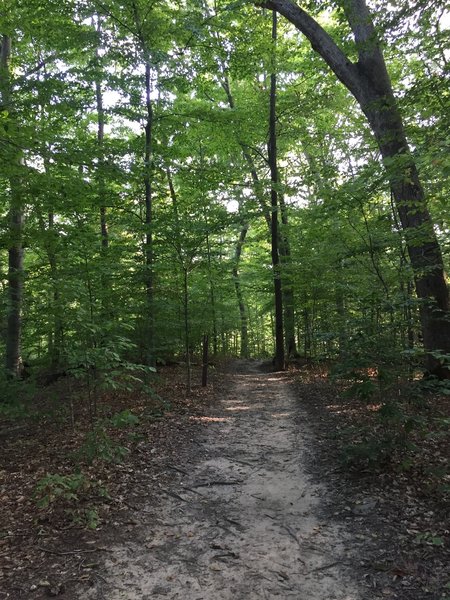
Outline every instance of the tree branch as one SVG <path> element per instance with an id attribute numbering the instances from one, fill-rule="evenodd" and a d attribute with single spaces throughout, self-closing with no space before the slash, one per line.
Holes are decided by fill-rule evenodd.
<path id="1" fill-rule="evenodd" d="M 307 37 L 310 42 L 313 49 L 322 57 L 338 78 L 351 92 L 357 99 L 361 99 L 363 83 L 357 67 L 339 47 L 329 34 L 321 27 L 317 21 L 291 0 L 268 0 L 257 5 L 278 12 L 286 18 L 300 31 Z"/>
<path id="2" fill-rule="evenodd" d="M 34 67 L 28 71 L 23 75 L 19 77 L 14 81 L 14 85 L 20 85 L 26 81 L 30 76 L 39 71 L 43 68 L 50 63 L 54 62 L 58 58 L 58 54 L 54 53 L 43 59 Z"/>

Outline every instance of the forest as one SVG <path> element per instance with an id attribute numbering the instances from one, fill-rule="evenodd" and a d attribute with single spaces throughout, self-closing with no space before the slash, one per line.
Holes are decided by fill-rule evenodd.
<path id="1" fill-rule="evenodd" d="M 198 353 L 204 334 L 209 336 L 212 353 L 275 357 L 280 368 L 289 357 L 332 358 L 379 367 L 427 362 L 431 372 L 445 377 L 450 344 L 449 303 L 444 267 L 448 257 L 448 14 L 443 3 L 379 4 L 371 17 L 361 3 L 315 3 L 307 16 L 291 2 L 268 2 L 263 9 L 250 2 L 121 2 L 6 2 L 2 11 L 1 81 L 2 322 L 6 375 L 19 378 L 26 369 L 46 371 L 49 377 L 80 365 L 101 369 L 112 360 L 149 364 Z M 273 29 L 273 15 L 284 15 Z"/>
<path id="2" fill-rule="evenodd" d="M 120 462 L 127 452 L 108 430 L 112 425 L 132 427 L 144 417 L 133 412 L 137 397 L 151 403 L 151 418 L 162 416 L 177 395 L 188 409 L 208 393 L 208 368 L 213 379 L 229 359 L 263 360 L 270 371 L 290 373 L 305 369 L 323 374 L 335 385 L 335 394 L 354 398 L 362 407 L 376 400 L 394 432 L 387 442 L 385 424 L 346 455 L 349 463 L 379 464 L 402 447 L 400 462 L 410 450 L 408 434 L 433 440 L 424 457 L 448 447 L 450 376 L 450 304 L 447 271 L 450 259 L 450 94 L 449 90 L 450 12 L 447 0 L 306 0 L 4 0 L 0 9 L 0 272 L 1 433 L 15 448 L 24 422 L 42 433 L 46 427 L 69 427 L 77 445 L 82 431 L 90 459 Z M 39 473 L 30 483 L 42 506 L 92 493 L 92 484 L 65 465 L 64 475 Z M 448 465 L 443 459 L 433 484 L 448 499 Z M 84 509 L 82 524 L 96 528 L 98 513 Z M 416 406 L 434 402 L 435 412 L 418 416 Z M 114 417 L 109 407 L 119 396 L 121 403 Z"/>

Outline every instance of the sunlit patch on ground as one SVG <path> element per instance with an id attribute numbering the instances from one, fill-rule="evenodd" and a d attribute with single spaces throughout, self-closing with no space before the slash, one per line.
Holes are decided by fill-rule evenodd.
<path id="1" fill-rule="evenodd" d="M 351 408 L 347 405 L 335 404 L 331 405 L 326 405 L 326 409 L 334 413 L 339 414 L 354 414 L 358 412 L 357 410 L 356 412 L 355 407 Z"/>

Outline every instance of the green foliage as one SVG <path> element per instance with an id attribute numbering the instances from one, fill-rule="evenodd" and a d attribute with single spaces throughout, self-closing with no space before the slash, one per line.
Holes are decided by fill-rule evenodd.
<path id="1" fill-rule="evenodd" d="M 110 497 L 105 487 L 98 482 L 90 479 L 83 473 L 79 472 L 65 475 L 55 474 L 48 474 L 36 484 L 34 492 L 34 497 L 38 507 L 41 509 L 52 509 L 62 508 L 74 523 L 92 529 L 96 529 L 100 522 L 100 518 L 97 509 L 92 506 L 82 506 L 83 503 L 89 502 L 94 494 L 103 498 L 109 499 Z"/>
<path id="2" fill-rule="evenodd" d="M 138 416 L 133 414 L 129 409 L 126 409 L 112 416 L 109 420 L 110 423 L 113 427 L 120 428 L 132 427 L 137 425 L 141 422 Z"/>
<path id="3" fill-rule="evenodd" d="M 81 496 L 85 494 L 92 488 L 92 483 L 84 474 L 80 473 L 66 475 L 52 474 L 48 474 L 36 484 L 34 495 L 36 501 L 39 508 L 46 508 L 58 502 L 69 503 L 79 501 Z"/>
<path id="4" fill-rule="evenodd" d="M 7 282 L 7 250 L 13 238 L 8 216 L 13 203 L 12 180 L 22 179 L 20 203 L 26 217 L 22 349 L 28 361 L 55 374 L 65 372 L 83 382 L 92 424 L 97 418 L 97 400 L 101 392 L 142 390 L 154 400 L 142 415 L 157 419 L 167 407 L 151 394 L 155 360 L 199 354 L 202 335 L 209 333 L 213 353 L 236 354 L 241 341 L 240 314 L 234 285 L 238 278 L 247 318 L 250 355 L 270 356 L 273 349 L 273 282 L 267 224 L 271 187 L 267 177 L 267 109 L 271 63 L 270 16 L 247 1 L 168 3 L 161 0 L 120 4 L 113 0 L 107 11 L 81 1 L 40 3 L 33 0 L 8 5 L 3 32 L 12 36 L 11 105 L 0 107 L 0 235 L 4 250 L 0 259 L 3 281 Z M 335 378 L 351 381 L 347 394 L 364 402 L 384 401 L 379 417 L 404 431 L 421 426 L 385 399 L 399 376 L 411 377 L 425 357 L 419 335 L 420 315 L 406 243 L 418 243 L 400 228 L 397 210 L 393 210 L 388 178 L 394 171 L 409 179 L 409 153 L 381 162 L 370 131 L 354 100 L 309 45 L 285 19 L 280 19 L 277 47 L 278 83 L 277 130 L 281 182 L 276 187 L 286 201 L 281 230 L 291 253 L 281 261 L 281 278 L 292 290 L 297 350 L 304 358 L 336 361 Z M 439 25 L 440 9 L 433 2 L 416 12 L 415 27 L 405 27 L 400 8 L 383 32 L 386 37 L 385 52 L 402 113 L 436 223 L 446 264 L 449 260 L 448 112 L 447 67 L 448 37 Z M 136 417 L 129 413 L 96 427 L 85 442 L 85 460 L 120 460 L 123 451 L 115 451 L 104 427 L 134 426 Z M 27 416 L 27 385 L 0 382 L 6 396 L 0 411 L 7 419 Z M 342 12 L 329 6 L 323 21 L 352 59 L 354 50 Z M 235 277 L 236 239 L 244 222 L 249 226 Z M 5 324 L 10 306 L 6 284 L 0 291 L 0 317 Z M 421 389 L 449 395 L 449 383 L 425 381 Z M 151 108 L 151 117 L 151 148 L 146 147 L 144 129 Z M 146 64 L 151 90 L 151 107 L 145 104 Z M 325 6 L 309 3 L 306 9 L 320 16 Z M 450 363 L 447 354 L 434 355 L 444 366 Z M 17 147 L 23 152 L 24 165 L 17 165 Z"/>
<path id="5" fill-rule="evenodd" d="M 72 521 L 79 526 L 94 530 L 96 530 L 101 521 L 98 511 L 94 508 L 80 508 L 68 510 L 70 516 Z"/>
<path id="6" fill-rule="evenodd" d="M 444 538 L 429 531 L 427 531 L 418 534 L 415 539 L 416 543 L 427 545 L 437 546 L 441 547 L 445 545 L 445 541 Z"/>
<path id="7" fill-rule="evenodd" d="M 146 418 L 150 420 L 154 420 L 159 419 L 163 417 L 165 412 L 169 411 L 171 407 L 171 403 L 165 399 L 157 395 L 152 397 L 152 402 L 147 405 L 144 410 L 143 414 L 143 418 Z"/>
<path id="8" fill-rule="evenodd" d="M 390 436 L 381 437 L 374 435 L 368 435 L 360 441 L 346 446 L 342 449 L 341 458 L 343 464 L 347 467 L 359 470 L 380 468 L 391 460 L 391 456 L 397 446 L 395 439 Z"/>
<path id="9" fill-rule="evenodd" d="M 10 420 L 19 420 L 28 417 L 30 414 L 28 405 L 22 402 L 16 398 L 17 399 L 7 399 L 0 403 L 0 418 Z"/>
<path id="10" fill-rule="evenodd" d="M 76 455 L 79 460 L 91 465 L 95 460 L 111 463 L 121 463 L 129 452 L 127 448 L 122 446 L 110 438 L 102 424 L 97 424 L 92 430 L 87 433 L 83 442 Z"/>
<path id="11" fill-rule="evenodd" d="M 345 392 L 345 396 L 354 397 L 367 402 L 373 398 L 377 394 L 378 390 L 378 386 L 374 382 L 374 381 L 367 377 L 363 377 L 362 380 L 354 382 Z"/>
<path id="12" fill-rule="evenodd" d="M 34 381 L 24 380 L 17 380 L 6 378 L 0 378 L 0 387 L 2 391 L 2 401 L 0 401 L 0 418 L 11 420 L 20 420 L 31 416 L 33 412 L 30 402 L 36 391 L 36 385 Z"/>
<path id="13" fill-rule="evenodd" d="M 145 385 L 145 379 L 157 370 L 153 367 L 136 363 L 126 359 L 126 354 L 130 352 L 136 348 L 136 344 L 126 337 L 117 335 L 100 344 L 92 344 L 96 337 L 102 335 L 102 326 L 94 326 L 87 323 L 81 323 L 80 328 L 86 334 L 84 347 L 75 348 L 68 353 L 69 371 L 74 377 L 85 380 L 94 379 L 98 387 L 109 390 L 125 390 L 130 391 L 136 388 L 136 385 Z M 143 375 L 138 378 L 137 374 Z"/>
<path id="14" fill-rule="evenodd" d="M 417 392 L 420 394 L 429 395 L 437 395 L 441 394 L 446 396 L 450 396 L 450 380 L 447 379 L 441 380 L 434 376 L 429 376 L 420 381 Z"/>

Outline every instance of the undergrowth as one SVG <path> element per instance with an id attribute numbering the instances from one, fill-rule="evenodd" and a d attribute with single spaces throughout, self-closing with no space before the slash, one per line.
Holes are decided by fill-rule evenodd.
<path id="1" fill-rule="evenodd" d="M 439 409 L 439 403 L 450 395 L 450 382 L 431 378 L 408 380 L 408 373 L 398 374 L 398 368 L 356 368 L 354 364 L 347 370 L 344 365 L 339 365 L 330 372 L 331 381 L 340 384 L 342 402 L 352 402 L 360 405 L 360 418 L 338 431 L 336 435 L 341 449 L 341 462 L 346 469 L 357 471 L 375 471 L 393 469 L 405 472 L 420 472 L 429 480 L 430 491 L 450 496 L 450 470 L 446 450 L 450 442 L 450 417 Z"/>

